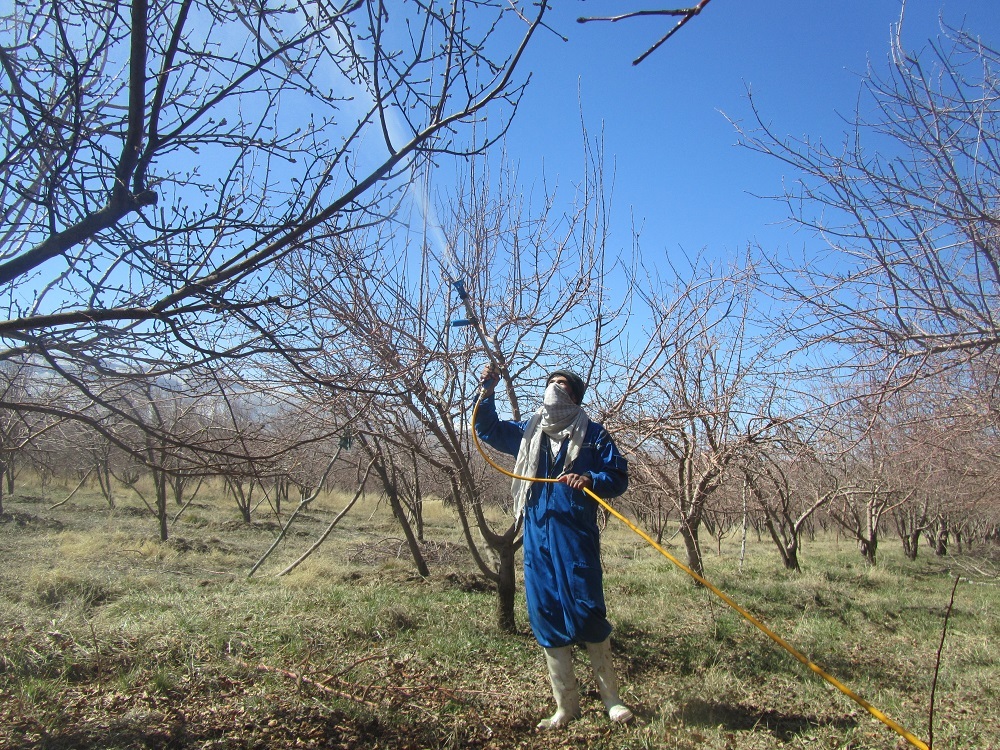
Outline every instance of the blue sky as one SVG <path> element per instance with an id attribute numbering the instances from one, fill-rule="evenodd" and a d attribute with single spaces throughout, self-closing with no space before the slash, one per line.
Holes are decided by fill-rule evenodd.
<path id="1" fill-rule="evenodd" d="M 576 24 L 577 16 L 609 14 L 644 8 L 682 7 L 680 2 L 591 0 L 555 3 L 548 20 L 569 42 L 543 30 L 525 61 L 533 79 L 508 140 L 508 152 L 518 164 L 525 191 L 540 189 L 543 170 L 549 182 L 557 177 L 568 201 L 571 183 L 582 176 L 580 110 L 592 135 L 603 129 L 608 167 L 616 170 L 614 196 L 615 242 L 627 248 L 631 212 L 643 226 L 641 245 L 646 258 L 682 250 L 692 257 L 704 247 L 711 257 L 732 257 L 752 241 L 775 251 L 800 247 L 810 239 L 780 225 L 785 213 L 781 204 L 752 196 L 780 192 L 782 177 L 793 177 L 781 163 L 736 146 L 736 133 L 722 112 L 737 121 L 751 118 L 746 92 L 751 86 L 757 105 L 778 134 L 839 143 L 857 103 L 860 80 L 870 60 L 877 70 L 886 70 L 891 29 L 900 20 L 901 0 L 712 0 L 703 13 L 639 66 L 630 64 L 676 22 L 672 19 L 642 19 L 615 23 Z M 961 25 L 995 43 L 999 23 L 996 0 L 906 0 L 902 40 L 914 51 L 940 32 L 939 17 L 953 25 Z"/>

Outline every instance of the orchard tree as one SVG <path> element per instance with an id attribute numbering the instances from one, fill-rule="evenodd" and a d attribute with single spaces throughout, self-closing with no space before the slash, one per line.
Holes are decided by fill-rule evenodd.
<path id="1" fill-rule="evenodd" d="M 772 264 L 775 294 L 798 310 L 796 335 L 808 346 L 833 348 L 837 367 L 849 363 L 879 373 L 879 387 L 894 387 L 977 358 L 996 355 L 1000 341 L 1000 53 L 969 31 L 944 26 L 942 36 L 915 53 L 903 47 L 899 32 L 894 37 L 887 72 L 871 68 L 864 79 L 857 115 L 840 148 L 818 139 L 794 140 L 781 138 L 757 111 L 753 128 L 738 125 L 743 145 L 788 164 L 797 176 L 783 194 L 792 221 L 815 235 L 824 252 L 813 250 L 799 262 L 769 260 L 774 253 L 762 252 L 763 262 Z"/>
<path id="2" fill-rule="evenodd" d="M 520 525 L 510 514 L 511 504 L 507 482 L 500 492 L 469 439 L 470 416 L 481 368 L 491 360 L 500 366 L 506 403 L 500 406 L 518 420 L 539 401 L 546 372 L 557 366 L 572 366 L 590 377 L 596 370 L 595 363 L 626 324 L 627 296 L 609 308 L 608 282 L 616 268 L 606 260 L 606 210 L 600 150 L 593 150 L 571 211 L 557 212 L 550 194 L 531 204 L 510 165 L 490 166 L 486 160 L 473 159 L 455 179 L 454 197 L 405 222 L 409 233 L 374 226 L 365 244 L 332 241 L 288 259 L 289 295 L 299 294 L 304 321 L 322 343 L 298 386 L 307 391 L 316 382 L 354 382 L 358 433 L 376 460 L 375 469 L 414 550 L 417 541 L 402 512 L 405 504 L 415 500 L 411 481 L 443 486 L 446 502 L 458 515 L 469 550 L 480 572 L 497 586 L 499 625 L 514 629 L 515 554 L 521 543 Z M 432 480 L 410 470 L 414 456 Z M 500 520 L 489 510 L 500 507 Z"/>
<path id="3" fill-rule="evenodd" d="M 867 564 L 875 565 L 884 527 L 883 522 L 919 500 L 933 466 L 915 466 L 906 460 L 910 451 L 920 440 L 920 432 L 927 429 L 914 406 L 919 400 L 912 392 L 899 392 L 887 401 L 882 394 L 872 396 L 873 384 L 869 379 L 855 386 L 855 392 L 848 392 L 839 387 L 834 390 L 839 396 L 827 415 L 825 431 L 814 441 L 824 458 L 824 468 L 837 494 L 826 508 L 827 515 L 858 543 L 859 551 Z"/>
<path id="4" fill-rule="evenodd" d="M 803 530 L 817 512 L 838 496 L 842 488 L 825 477 L 816 452 L 797 431 L 793 423 L 776 430 L 773 439 L 743 458 L 739 467 L 745 483 L 745 489 L 762 515 L 763 524 L 779 553 L 783 565 L 787 570 L 800 571 L 799 554 L 801 550 Z"/>
<path id="5" fill-rule="evenodd" d="M 400 3 L 390 8 L 377 0 L 324 3 L 212 2 L 208 0 L 59 0 L 31 0 L 6 6 L 0 24 L 0 226 L 0 286 L 7 314 L 0 324 L 0 360 L 30 362 L 79 391 L 83 403 L 104 405 L 109 382 L 141 378 L 157 383 L 198 379 L 266 353 L 297 365 L 317 344 L 291 308 L 305 301 L 278 297 L 280 263 L 319 245 L 350 247 L 353 235 L 392 218 L 412 179 L 414 161 L 488 150 L 515 111 L 526 79 L 517 76 L 521 54 L 542 24 L 546 3 L 524 9 L 508 2 Z M 162 422 L 126 410 L 137 426 L 170 451 L 179 447 Z M 473 142 L 467 137 L 489 116 L 491 137 Z M 70 406 L 50 405 L 49 409 L 77 419 Z M 247 366 L 239 372 L 252 382 L 258 372 Z"/>
<path id="6" fill-rule="evenodd" d="M 754 327 L 751 314 L 756 289 L 754 273 L 745 269 L 715 269 L 696 258 L 687 274 L 671 268 L 673 275 L 643 285 L 643 296 L 650 310 L 651 329 L 640 339 L 648 341 L 619 360 L 619 375 L 611 380 L 604 409 L 629 456 L 630 469 L 641 485 L 658 487 L 660 497 L 676 511 L 690 569 L 702 575 L 704 568 L 699 533 L 714 496 L 746 457 L 759 449 L 779 425 L 787 422 L 791 380 L 777 378 L 779 360 L 766 331 Z M 669 514 L 659 510 L 654 516 L 662 518 Z"/>
<path id="7" fill-rule="evenodd" d="M 14 494 L 16 467 L 23 459 L 23 452 L 34 436 L 46 427 L 48 421 L 17 406 L 26 402 L 30 386 L 30 375 L 31 369 L 18 362 L 0 362 L 0 399 L 6 406 L 0 409 L 0 513 L 3 513 L 3 494 Z"/>

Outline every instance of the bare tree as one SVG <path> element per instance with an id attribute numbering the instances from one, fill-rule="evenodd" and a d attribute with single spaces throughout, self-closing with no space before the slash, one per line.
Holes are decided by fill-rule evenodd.
<path id="1" fill-rule="evenodd" d="M 485 160 L 472 160 L 458 177 L 453 198 L 405 223 L 413 232 L 388 236 L 375 229 L 365 245 L 329 244 L 288 261 L 298 289 L 312 303 L 309 324 L 324 341 L 323 353 L 310 359 L 316 375 L 303 381 L 355 382 L 357 431 L 368 443 L 396 459 L 375 462 L 387 492 L 402 502 L 401 481 L 417 455 L 421 485 L 438 484 L 460 521 L 468 548 L 479 571 L 497 586 L 499 626 L 514 629 L 515 553 L 520 545 L 520 527 L 509 514 L 495 521 L 494 506 L 510 511 L 511 502 L 506 488 L 497 493 L 470 441 L 468 426 L 478 371 L 490 359 L 501 366 L 509 410 L 520 419 L 525 401 L 536 403 L 547 368 L 569 364 L 587 373 L 595 372 L 598 354 L 624 323 L 618 305 L 608 308 L 605 281 L 611 271 L 604 258 L 605 207 L 599 151 L 594 151 L 574 209 L 564 214 L 555 211 L 549 194 L 530 204 L 510 165 L 502 165 L 494 178 Z"/>
<path id="2" fill-rule="evenodd" d="M 926 487 L 927 468 L 922 467 L 915 471 L 913 464 L 907 462 L 908 451 L 920 440 L 913 435 L 923 428 L 923 420 L 915 421 L 913 409 L 907 409 L 916 399 L 913 393 L 898 393 L 887 403 L 883 394 L 871 395 L 872 385 L 867 382 L 858 386 L 858 393 L 841 395 L 828 413 L 824 432 L 814 440 L 828 482 L 836 489 L 835 496 L 826 508 L 826 514 L 839 526 L 856 540 L 863 559 L 870 565 L 876 564 L 878 547 L 883 531 L 883 521 L 918 499 Z"/>
<path id="3" fill-rule="evenodd" d="M 29 410 L 19 408 L 15 405 L 24 403 L 29 400 L 29 391 L 32 387 L 31 378 L 31 369 L 18 362 L 0 362 L 0 402 L 11 405 L 0 409 L 0 513 L 3 513 L 3 502 L 4 492 L 9 495 L 14 493 L 16 468 L 18 463 L 23 457 L 23 452 L 32 439 L 44 432 L 51 425 L 51 421 L 42 416 L 34 414 Z"/>
<path id="4" fill-rule="evenodd" d="M 767 444 L 754 451 L 741 460 L 740 467 L 748 492 L 763 515 L 763 523 L 772 541 L 778 550 L 784 567 L 789 570 L 800 571 L 799 553 L 801 549 L 803 529 L 815 513 L 840 494 L 842 488 L 825 480 L 816 452 L 795 431 L 793 425 L 784 425 Z"/>
<path id="5" fill-rule="evenodd" d="M 946 376 L 925 381 L 911 399 L 920 402 L 919 419 L 913 420 L 908 432 L 909 440 L 906 452 L 898 464 L 911 477 L 916 490 L 914 501 L 894 515 L 897 531 L 903 543 L 904 552 L 912 559 L 916 557 L 921 536 L 927 538 L 938 555 L 947 554 L 951 540 L 961 552 L 963 535 L 995 513 L 998 506 L 993 489 L 999 467 L 997 438 L 988 397 L 976 388 L 974 379 L 964 378 L 958 370 L 952 370 Z"/>
<path id="6" fill-rule="evenodd" d="M 160 541 L 167 541 L 169 534 L 170 517 L 168 505 L 176 475 L 188 476 L 191 469 L 198 467 L 198 445 L 209 444 L 211 425 L 205 417 L 203 404 L 196 394 L 179 394 L 173 389 L 158 386 L 154 381 L 140 379 L 130 383 L 131 387 L 120 390 L 115 399 L 120 413 L 131 413 L 133 419 L 123 420 L 123 431 L 117 433 L 122 439 L 129 434 L 138 445 L 130 446 L 130 452 L 140 455 L 153 484 L 154 495 L 150 506 L 156 516 Z M 139 424 L 154 426 L 155 431 L 137 429 Z M 171 440 L 162 439 L 157 435 L 173 435 Z M 132 486 L 135 490 L 138 484 L 133 482 Z"/>
<path id="7" fill-rule="evenodd" d="M 783 402 L 791 383 L 778 384 L 774 351 L 763 330 L 752 337 L 750 313 L 755 285 L 753 273 L 727 268 L 721 273 L 695 260 L 688 277 L 677 273 L 669 283 L 647 292 L 654 325 L 644 350 L 636 352 L 615 382 L 614 395 L 607 407 L 623 437 L 634 472 L 659 489 L 662 497 L 673 504 L 679 516 L 679 531 L 685 544 L 689 568 L 702 575 L 704 568 L 699 532 L 712 496 L 722 487 L 728 473 L 788 418 Z"/>
<path id="8" fill-rule="evenodd" d="M 113 475 L 119 472 L 118 466 L 123 460 L 127 460 L 127 454 L 115 446 L 104 434 L 83 428 L 77 428 L 76 444 L 86 456 L 86 462 L 90 466 L 101 492 L 108 504 L 109 509 L 114 510 L 116 506 L 116 494 L 117 486 Z"/>
<path id="9" fill-rule="evenodd" d="M 126 5 L 108 0 L 30 1 L 9 6 L 0 25 L 0 217 L 0 286 L 8 316 L 0 324 L 0 360 L 31 361 L 81 392 L 81 401 L 109 408 L 107 382 L 121 377 L 208 381 L 210 372 L 266 353 L 297 365 L 304 349 L 316 345 L 276 293 L 281 260 L 320 243 L 340 242 L 392 217 L 410 183 L 415 159 L 478 152 L 503 135 L 524 86 L 514 73 L 547 8 L 543 2 L 529 16 L 505 2 L 407 3 L 391 10 L 378 0 L 286 5 L 198 0 L 137 0 Z M 472 143 L 465 137 L 489 114 L 492 136 Z M 157 441 L 176 442 L 158 423 L 136 422 Z M 53 402 L 47 410 L 77 417 L 69 408 Z M 260 374 L 243 367 L 245 379 Z"/>
<path id="10" fill-rule="evenodd" d="M 818 140 L 783 140 L 756 110 L 752 129 L 737 125 L 745 146 L 787 163 L 799 175 L 784 194 L 792 221 L 815 235 L 827 252 L 810 251 L 804 260 L 773 264 L 775 292 L 798 311 L 800 340 L 811 346 L 832 347 L 838 368 L 845 364 L 843 353 L 853 354 L 853 365 L 875 369 L 883 384 L 900 385 L 926 374 L 986 355 L 994 356 L 1000 344 L 1000 151 L 1000 54 L 970 32 L 945 26 L 941 37 L 915 53 L 904 48 L 897 28 L 886 73 L 871 68 L 863 80 L 862 99 L 854 124 L 839 149 Z"/>
<path id="11" fill-rule="evenodd" d="M 414 530 L 415 521 L 421 517 L 417 514 L 409 515 L 405 508 L 418 508 L 422 500 L 417 493 L 419 486 L 419 472 L 415 464 L 413 475 L 409 473 L 408 459 L 416 455 L 416 450 L 411 447 L 410 455 L 403 454 L 404 462 L 398 462 L 393 455 L 393 451 L 384 450 L 382 445 L 374 440 L 362 440 L 362 447 L 371 458 L 372 465 L 381 482 L 383 490 L 398 524 L 402 530 L 413 561 L 419 575 L 426 578 L 430 572 L 420 546 L 422 540 Z"/>

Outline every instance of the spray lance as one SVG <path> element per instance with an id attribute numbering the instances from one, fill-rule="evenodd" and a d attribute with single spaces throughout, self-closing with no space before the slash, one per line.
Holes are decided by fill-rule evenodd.
<path id="1" fill-rule="evenodd" d="M 504 381 L 510 403 L 517 404 L 515 395 L 512 391 L 511 378 L 499 350 L 499 346 L 494 338 L 486 334 L 484 326 L 476 315 L 472 305 L 472 300 L 462 279 L 453 279 L 445 272 L 445 278 L 455 290 L 465 310 L 467 318 L 449 321 L 452 327 L 472 326 L 474 329 L 487 357 L 490 361 L 492 371 Z"/>

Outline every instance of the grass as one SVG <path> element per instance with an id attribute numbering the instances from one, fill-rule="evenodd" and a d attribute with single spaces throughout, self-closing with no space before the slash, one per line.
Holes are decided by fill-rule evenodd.
<path id="1" fill-rule="evenodd" d="M 639 718 L 629 727 L 612 726 L 604 716 L 582 652 L 575 657 L 584 692 L 584 717 L 561 732 L 536 733 L 533 725 L 553 707 L 540 650 L 528 631 L 523 599 L 518 602 L 516 635 L 497 629 L 494 595 L 461 550 L 457 522 L 440 503 L 426 503 L 427 539 L 450 543 L 448 556 L 430 560 L 431 578 L 416 577 L 409 561 L 385 553 L 401 535 L 388 510 L 370 501 L 347 517 L 318 552 L 287 576 L 275 577 L 314 540 L 343 505 L 343 497 L 321 498 L 253 579 L 245 574 L 271 544 L 278 528 L 262 515 L 249 527 L 238 522 L 235 508 L 205 492 L 173 526 L 171 541 L 160 543 L 153 518 L 121 496 L 116 510 L 83 489 L 66 505 L 50 509 L 61 497 L 50 486 L 48 499 L 27 493 L 6 499 L 0 533 L 0 748 L 516 748 L 589 747 L 724 750 L 735 748 L 905 748 L 906 742 L 821 680 L 613 520 L 604 535 L 606 589 L 623 697 Z M 853 546 L 830 536 L 805 545 L 802 574 L 785 572 L 770 546 L 753 540 L 741 565 L 737 539 L 706 556 L 706 577 L 825 669 L 925 741 L 930 684 L 957 558 L 934 558 L 926 549 L 911 563 L 890 539 L 882 541 L 879 566 L 866 568 Z M 996 580 L 959 585 L 939 674 L 934 743 L 937 748 L 1000 750 L 1000 616 Z"/>

